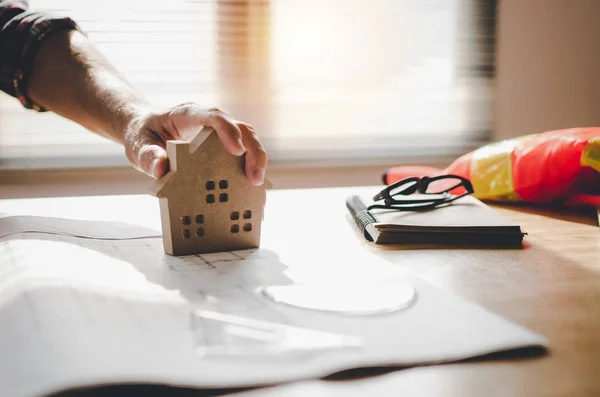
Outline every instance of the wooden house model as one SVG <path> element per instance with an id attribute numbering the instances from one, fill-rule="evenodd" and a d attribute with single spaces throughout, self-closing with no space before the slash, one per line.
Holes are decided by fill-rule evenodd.
<path id="1" fill-rule="evenodd" d="M 271 187 L 271 183 L 265 178 L 263 186 L 255 186 L 250 183 L 244 172 L 244 156 L 235 156 L 226 151 L 214 129 L 205 128 L 190 142 L 176 140 L 167 142 L 167 153 L 170 165 L 170 171 L 156 182 L 150 192 L 159 198 L 164 248 L 166 253 L 177 256 L 255 248 L 260 246 L 261 227 L 266 199 L 266 189 Z"/>

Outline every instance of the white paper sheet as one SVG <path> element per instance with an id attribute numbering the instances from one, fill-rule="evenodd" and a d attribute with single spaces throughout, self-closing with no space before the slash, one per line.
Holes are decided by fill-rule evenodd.
<path id="1" fill-rule="evenodd" d="M 11 233 L 0 239 L 0 357 L 11 357 L 0 361 L 0 382 L 2 394 L 17 397 L 37 397 L 61 390 L 92 385 L 126 382 L 155 383 L 197 387 L 230 387 L 268 384 L 323 376 L 341 370 L 365 366 L 410 365 L 451 361 L 519 347 L 547 345 L 546 339 L 460 298 L 437 289 L 416 278 L 401 273 L 383 280 L 372 274 L 362 276 L 363 282 L 408 283 L 417 291 L 416 301 L 409 308 L 397 312 L 367 316 L 350 316 L 309 310 L 278 304 L 257 291 L 258 287 L 293 284 L 275 252 L 263 249 L 175 258 L 165 255 L 160 238 L 141 238 L 118 240 L 80 238 L 62 234 L 76 234 L 63 224 L 61 234 Z M 198 341 L 190 324 L 191 309 L 204 307 L 209 309 L 253 319 L 359 338 L 364 345 L 311 350 L 290 360 L 290 356 L 266 355 L 256 360 L 198 354 Z M 340 253 L 338 260 L 353 261 Z M 101 234 L 98 230 L 86 231 Z"/>
<path id="2" fill-rule="evenodd" d="M 141 226 L 126 223 L 105 221 L 79 220 L 75 220 L 62 218 L 33 216 L 29 215 L 13 215 L 0 213 L 0 238 L 21 233 L 37 232 L 41 233 L 79 237 L 112 240 L 135 239 L 149 237 L 161 237 L 160 231 Z"/>

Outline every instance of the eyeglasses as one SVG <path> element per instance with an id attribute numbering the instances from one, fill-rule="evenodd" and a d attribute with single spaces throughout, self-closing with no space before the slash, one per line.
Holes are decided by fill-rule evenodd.
<path id="1" fill-rule="evenodd" d="M 368 207 L 368 210 L 375 209 L 393 209 L 403 211 L 418 211 L 431 209 L 448 204 L 463 197 L 475 193 L 471 183 L 468 179 L 455 175 L 442 175 L 434 177 L 412 177 L 401 180 L 387 187 L 372 198 L 374 202 L 383 201 L 383 204 L 375 203 Z M 408 199 L 398 199 L 400 198 L 415 194 L 414 198 Z"/>

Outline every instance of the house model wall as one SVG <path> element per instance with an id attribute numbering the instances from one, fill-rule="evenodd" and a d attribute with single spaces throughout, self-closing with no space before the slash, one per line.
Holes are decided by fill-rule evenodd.
<path id="1" fill-rule="evenodd" d="M 272 187 L 267 178 L 262 186 L 255 186 L 250 183 L 244 172 L 244 157 L 235 156 L 227 152 L 221 143 L 215 131 L 205 127 L 191 142 L 179 141 L 167 141 L 167 152 L 171 170 L 154 184 L 151 192 L 159 198 L 164 248 L 166 253 L 176 256 L 254 248 L 260 247 L 261 227 L 266 199 L 266 188 Z"/>

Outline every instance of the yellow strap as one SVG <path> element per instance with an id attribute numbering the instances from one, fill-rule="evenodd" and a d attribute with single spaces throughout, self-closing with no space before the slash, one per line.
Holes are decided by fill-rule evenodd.
<path id="1" fill-rule="evenodd" d="M 600 172 L 600 138 L 592 138 L 588 143 L 584 149 L 581 156 L 580 163 L 583 166 L 591 167 L 598 172 Z"/>
<path id="2" fill-rule="evenodd" d="M 515 191 L 513 183 L 512 166 L 512 152 L 521 142 L 531 137 L 530 135 L 512 139 L 506 140 L 479 148 L 473 154 L 471 164 L 471 179 L 475 192 L 477 198 L 484 199 L 510 201 L 519 201 L 520 198 Z"/>

